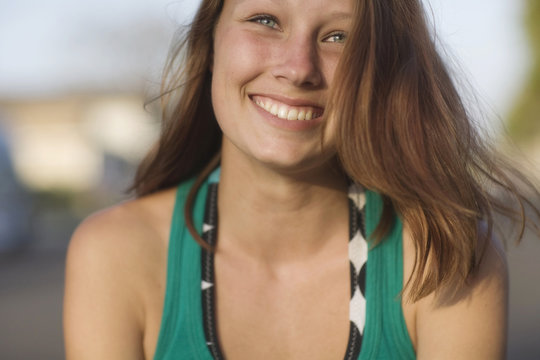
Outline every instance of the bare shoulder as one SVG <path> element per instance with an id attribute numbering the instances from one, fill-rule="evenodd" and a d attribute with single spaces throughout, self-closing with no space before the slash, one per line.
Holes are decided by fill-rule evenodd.
<path id="1" fill-rule="evenodd" d="M 166 251 L 170 224 L 174 203 L 174 193 L 171 189 L 145 197 L 128 201 L 98 212 L 90 216 L 81 223 L 75 231 L 70 242 L 67 259 L 67 269 L 78 268 L 83 262 L 86 266 L 101 267 L 115 269 L 117 276 L 124 275 L 128 278 L 132 274 L 136 275 L 137 269 L 142 269 L 161 259 L 156 259 L 162 252 Z"/>
<path id="2" fill-rule="evenodd" d="M 167 190 L 153 195 L 129 201 L 91 215 L 81 223 L 74 233 L 69 245 L 66 264 L 66 280 L 64 304 L 64 328 L 67 357 L 71 359 L 100 358 L 106 359 L 143 358 L 143 339 L 147 317 L 149 298 L 149 293 L 159 293 L 164 286 L 169 227 L 174 205 L 174 190 Z"/>
<path id="3" fill-rule="evenodd" d="M 504 359 L 506 351 L 508 294 L 508 270 L 504 251 L 497 237 L 492 237 L 488 242 L 477 272 L 470 278 L 468 284 L 457 291 L 450 289 L 438 291 L 420 300 L 412 306 L 414 310 L 414 334 L 418 359 Z M 414 257 L 412 241 L 404 234 L 405 269 L 413 260 L 409 257 Z"/>
<path id="4" fill-rule="evenodd" d="M 101 243 L 113 245 L 120 245 L 128 239 L 130 243 L 132 238 L 139 239 L 149 235 L 154 236 L 158 235 L 162 236 L 163 225 L 169 224 L 174 204 L 174 189 L 169 189 L 149 196 L 127 201 L 91 215 L 80 224 L 73 236 L 72 243 L 78 244 L 82 241 L 83 242 Z"/>

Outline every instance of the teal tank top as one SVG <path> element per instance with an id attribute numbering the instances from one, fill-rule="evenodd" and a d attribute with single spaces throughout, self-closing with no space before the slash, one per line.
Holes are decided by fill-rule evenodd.
<path id="1" fill-rule="evenodd" d="M 158 360 L 187 359 L 214 360 L 207 345 L 203 325 L 203 313 L 201 299 L 201 248 L 188 231 L 184 221 L 184 206 L 190 189 L 194 182 L 193 178 L 178 186 L 171 226 L 168 255 L 166 289 L 161 326 L 154 358 Z M 415 359 L 415 353 L 405 324 L 399 295 L 403 284 L 402 225 L 398 218 L 395 226 L 383 241 L 369 250 L 366 273 L 366 318 L 359 360 L 382 359 L 394 360 L 399 359 Z M 382 209 L 382 202 L 379 194 L 366 190 L 365 221 L 366 234 L 371 234 L 377 226 Z M 197 195 L 193 210 L 194 225 L 202 233 L 204 214 L 209 182 L 217 182 L 215 177 L 220 175 L 213 174 L 201 187 Z"/>

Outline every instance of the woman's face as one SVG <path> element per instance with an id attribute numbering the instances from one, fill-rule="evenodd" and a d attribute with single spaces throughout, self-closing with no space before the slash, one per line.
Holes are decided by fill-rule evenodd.
<path id="1" fill-rule="evenodd" d="M 352 0 L 226 0 L 215 31 L 212 77 L 212 100 L 216 116 L 224 135 L 223 156 L 243 158 L 256 161 L 278 169 L 299 170 L 323 166 L 334 153 L 330 146 L 324 146 L 325 154 L 321 153 L 321 125 L 329 88 L 351 24 L 352 10 Z"/>

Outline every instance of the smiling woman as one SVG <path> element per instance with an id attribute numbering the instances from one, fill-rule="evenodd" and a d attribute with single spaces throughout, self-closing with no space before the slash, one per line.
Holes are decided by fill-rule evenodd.
<path id="1" fill-rule="evenodd" d="M 66 354 L 69 359 L 97 358 L 214 359 L 495 359 L 505 357 L 507 278 L 504 256 L 492 234 L 494 211 L 501 210 L 511 217 L 515 213 L 487 190 L 488 184 L 513 196 L 521 206 L 530 204 L 507 174 L 508 169 L 478 137 L 428 32 L 421 5 L 418 1 L 250 0 L 204 0 L 184 41 L 171 56 L 163 84 L 163 131 L 157 144 L 140 167 L 133 187 L 139 197 L 90 217 L 77 230 L 70 245 L 67 262 L 65 309 Z"/>
<path id="2" fill-rule="evenodd" d="M 319 169 L 321 164 L 327 163 L 332 150 L 325 156 L 321 156 L 321 124 L 329 89 L 344 43 L 335 40 L 338 35 L 342 36 L 350 27 L 352 5 L 351 1 L 335 2 L 315 1 L 308 4 L 300 2 L 267 2 L 245 1 L 240 3 L 226 2 L 215 28 L 214 57 L 211 88 L 214 111 L 219 125 L 223 132 L 223 159 L 235 159 L 244 156 L 265 164 L 262 168 L 280 168 L 284 171 L 301 171 L 307 167 Z M 232 152 L 230 156 L 224 152 Z"/>

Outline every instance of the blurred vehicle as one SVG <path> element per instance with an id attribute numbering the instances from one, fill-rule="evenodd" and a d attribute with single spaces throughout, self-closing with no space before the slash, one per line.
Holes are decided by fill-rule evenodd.
<path id="1" fill-rule="evenodd" d="M 31 242 L 32 234 L 32 229 L 30 220 L 32 213 L 32 200 L 29 193 L 19 182 L 13 169 L 7 137 L 0 126 L 0 255 L 10 253 L 22 249 Z"/>

